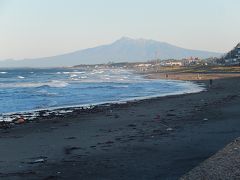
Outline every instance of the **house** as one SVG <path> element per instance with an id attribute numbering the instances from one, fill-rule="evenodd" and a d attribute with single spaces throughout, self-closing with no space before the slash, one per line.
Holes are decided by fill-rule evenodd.
<path id="1" fill-rule="evenodd" d="M 238 43 L 236 47 L 225 55 L 223 58 L 226 65 L 238 65 L 240 62 L 240 43 Z"/>
<path id="2" fill-rule="evenodd" d="M 160 64 L 163 66 L 182 66 L 183 65 L 182 61 L 171 60 L 168 60 L 164 61 Z"/>

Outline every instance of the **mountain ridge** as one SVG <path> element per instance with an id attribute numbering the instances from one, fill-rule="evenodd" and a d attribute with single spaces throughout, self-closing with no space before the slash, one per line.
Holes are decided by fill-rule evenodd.
<path id="1" fill-rule="evenodd" d="M 127 37 L 123 37 L 110 44 L 102 45 L 91 48 L 84 49 L 58 55 L 48 57 L 36 58 L 32 59 L 14 60 L 10 60 L 0 61 L 0 67 L 53 67 L 72 66 L 80 64 L 98 64 L 110 62 L 141 62 L 149 60 L 158 59 L 180 59 L 190 57 L 190 56 L 202 58 L 212 57 L 216 57 L 221 55 L 221 53 L 205 51 L 195 50 L 183 48 L 164 42 L 146 39 L 134 39 Z"/>

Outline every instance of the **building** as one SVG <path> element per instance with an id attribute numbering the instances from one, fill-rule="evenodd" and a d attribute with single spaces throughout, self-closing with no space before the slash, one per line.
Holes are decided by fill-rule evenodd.
<path id="1" fill-rule="evenodd" d="M 184 66 L 193 66 L 191 65 L 195 66 L 193 65 L 199 65 L 201 61 L 201 59 L 197 57 L 192 57 L 188 58 L 182 60 Z"/>
<path id="2" fill-rule="evenodd" d="M 171 60 L 168 60 L 164 61 L 160 64 L 163 66 L 182 66 L 183 65 L 182 61 Z"/>
<path id="3" fill-rule="evenodd" d="M 240 63 L 240 43 L 238 43 L 237 46 L 225 55 L 221 60 L 226 65 L 239 65 Z"/>
<path id="4" fill-rule="evenodd" d="M 237 53 L 237 55 L 236 55 L 239 62 L 240 60 L 240 43 L 238 43 L 238 45 L 236 47 L 237 51 L 236 49 Z"/>

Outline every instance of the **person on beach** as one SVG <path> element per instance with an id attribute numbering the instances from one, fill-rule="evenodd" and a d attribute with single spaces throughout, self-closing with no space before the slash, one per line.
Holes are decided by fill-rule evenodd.
<path id="1" fill-rule="evenodd" d="M 209 81 L 209 87 L 212 87 L 213 81 L 211 78 Z"/>

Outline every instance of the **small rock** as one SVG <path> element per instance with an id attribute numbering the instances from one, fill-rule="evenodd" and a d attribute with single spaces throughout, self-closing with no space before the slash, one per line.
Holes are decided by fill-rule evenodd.
<path id="1" fill-rule="evenodd" d="M 114 116 L 115 118 L 119 118 L 119 115 L 115 114 Z"/>
<path id="2" fill-rule="evenodd" d="M 66 137 L 68 138 L 64 138 L 66 139 L 73 140 L 71 139 L 76 139 L 76 137 Z"/>
<path id="3" fill-rule="evenodd" d="M 26 120 L 22 117 L 19 118 L 13 123 L 17 124 L 21 124 L 25 123 Z"/>
<path id="4" fill-rule="evenodd" d="M 66 154 L 71 154 L 72 152 L 72 151 L 80 149 L 79 147 L 70 147 L 72 146 L 68 147 L 68 146 L 64 148 L 65 155 Z"/>
<path id="5" fill-rule="evenodd" d="M 204 118 L 203 121 L 208 121 L 208 118 Z"/>
<path id="6" fill-rule="evenodd" d="M 175 116 L 177 115 L 169 113 L 165 116 Z"/>
<path id="7" fill-rule="evenodd" d="M 136 127 L 136 124 L 129 124 L 128 127 Z"/>
<path id="8" fill-rule="evenodd" d="M 104 143 L 106 144 L 113 144 L 115 142 L 111 141 L 107 141 L 107 142 Z"/>

